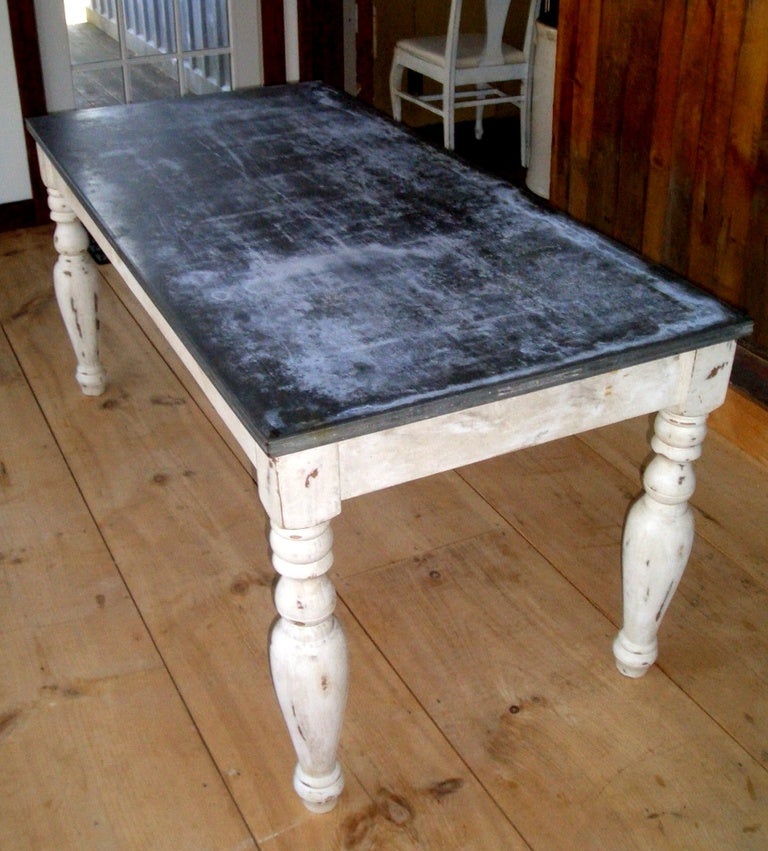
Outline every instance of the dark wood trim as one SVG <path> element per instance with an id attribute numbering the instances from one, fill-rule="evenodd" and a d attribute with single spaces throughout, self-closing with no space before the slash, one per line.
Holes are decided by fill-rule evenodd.
<path id="1" fill-rule="evenodd" d="M 8 3 L 11 34 L 16 72 L 18 83 L 22 117 L 26 118 L 47 113 L 34 6 L 34 0 L 15 0 Z M 41 224 L 48 221 L 47 192 L 39 176 L 39 168 L 35 145 L 30 135 L 25 133 L 25 141 L 32 185 L 33 198 L 31 202 L 35 219 L 29 224 Z M 21 206 L 15 204 L 3 205 L 14 208 L 13 216 L 20 215 L 23 221 L 27 214 L 24 207 L 24 202 L 19 202 Z"/>
<path id="2" fill-rule="evenodd" d="M 297 0 L 299 64 L 300 74 L 300 80 L 307 81 L 315 79 L 313 64 L 313 15 L 312 0 Z"/>
<path id="3" fill-rule="evenodd" d="M 358 27 L 356 48 L 357 81 L 359 88 L 358 97 L 365 102 L 372 105 L 374 97 L 374 63 L 373 22 L 374 18 L 373 9 L 373 0 L 358 0 Z"/>
<path id="4" fill-rule="evenodd" d="M 731 379 L 733 385 L 744 392 L 755 401 L 768 409 L 768 349 L 755 346 L 749 340 L 738 343 Z"/>
<path id="5" fill-rule="evenodd" d="M 344 88 L 344 58 L 343 54 L 344 34 L 343 7 L 342 0 L 298 0 L 300 80 L 321 80 L 339 89 Z"/>
<path id="6" fill-rule="evenodd" d="M 261 7 L 262 38 L 264 81 L 266 85 L 280 84 L 286 82 L 284 12 L 282 0 L 262 0 Z"/>
<path id="7" fill-rule="evenodd" d="M 0 232 L 35 226 L 42 223 L 38 218 L 35 201 L 31 199 L 26 200 L 0 204 Z M 47 214 L 44 220 L 47 220 Z"/>

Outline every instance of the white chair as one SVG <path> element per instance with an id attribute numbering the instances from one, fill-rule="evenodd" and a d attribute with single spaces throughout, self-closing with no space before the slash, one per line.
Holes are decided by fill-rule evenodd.
<path id="1" fill-rule="evenodd" d="M 454 149 L 455 109 L 472 107 L 476 109 L 475 136 L 480 139 L 483 133 L 482 119 L 485 104 L 514 103 L 520 111 L 521 135 L 521 160 L 524 167 L 528 165 L 532 55 L 535 21 L 539 12 L 540 0 L 530 2 L 522 51 L 501 41 L 511 0 L 485 0 L 486 33 L 460 33 L 462 0 L 452 0 L 447 35 L 411 38 L 398 41 L 395 48 L 390 76 L 390 90 L 394 119 L 402 122 L 402 100 L 412 102 L 442 117 L 444 130 L 444 145 L 449 151 Z M 437 94 L 415 95 L 402 88 L 403 72 L 407 69 L 419 73 L 439 83 L 443 91 Z M 510 81 L 520 81 L 519 93 L 512 95 L 508 94 L 492 85 Z"/>

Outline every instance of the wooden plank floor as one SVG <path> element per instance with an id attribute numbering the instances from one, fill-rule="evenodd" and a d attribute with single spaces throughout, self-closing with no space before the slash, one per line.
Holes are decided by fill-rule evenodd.
<path id="1" fill-rule="evenodd" d="M 339 808 L 327 816 L 310 816 L 291 793 L 292 751 L 269 682 L 265 640 L 273 615 L 265 520 L 248 469 L 190 386 L 184 370 L 145 324 L 109 267 L 103 267 L 103 354 L 112 382 L 103 398 L 85 399 L 75 384 L 73 360 L 50 289 L 50 228 L 0 234 L 0 766 L 0 848 L 4 849 L 479 849 L 765 849 L 768 845 L 768 470 L 759 459 L 768 429 L 766 412 L 750 409 L 749 434 L 728 440 L 712 432 L 698 467 L 697 534 L 692 561 L 662 629 L 660 662 L 643 681 L 623 679 L 612 664 L 611 641 L 620 617 L 619 533 L 629 499 L 640 490 L 638 468 L 647 454 L 645 418 L 350 501 L 335 524 L 336 580 L 351 648 L 352 687 L 341 752 L 348 785 Z M 741 446 L 758 446 L 753 459 Z"/>

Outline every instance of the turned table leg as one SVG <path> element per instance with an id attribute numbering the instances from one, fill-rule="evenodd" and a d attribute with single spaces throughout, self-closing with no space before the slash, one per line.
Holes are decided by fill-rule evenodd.
<path id="1" fill-rule="evenodd" d="M 272 522 L 270 539 L 274 567 L 280 575 L 275 594 L 275 603 L 280 616 L 272 631 L 270 646 L 270 660 L 275 690 L 298 757 L 294 778 L 294 787 L 308 809 L 314 812 L 327 812 L 335 806 L 344 784 L 337 754 L 348 687 L 348 667 L 346 642 L 342 627 L 333 614 L 336 596 L 332 582 L 326 574 L 332 563 L 332 532 L 328 522 L 306 529 L 286 531 Z"/>
<path id="2" fill-rule="evenodd" d="M 106 373 L 99 359 L 99 317 L 98 313 L 99 277 L 95 264 L 88 253 L 88 235 L 63 195 L 57 187 L 48 169 L 42 168 L 43 178 L 48 188 L 48 200 L 51 218 L 55 223 L 54 243 L 58 256 L 52 273 L 58 305 L 77 359 L 76 377 L 85 395 L 99 395 L 104 392 L 106 385 Z"/>
<path id="3" fill-rule="evenodd" d="M 677 587 L 689 557 L 694 537 L 693 514 L 688 502 L 694 491 L 695 479 L 692 462 L 701 455 L 701 445 L 706 433 L 706 416 L 685 416 L 663 410 L 657 415 L 651 445 L 656 454 L 644 473 L 644 493 L 630 509 L 625 525 L 623 544 L 623 591 L 624 623 L 613 645 L 616 662 L 621 673 L 631 677 L 641 677 L 654 662 L 658 653 L 657 636 L 658 628 Z"/>

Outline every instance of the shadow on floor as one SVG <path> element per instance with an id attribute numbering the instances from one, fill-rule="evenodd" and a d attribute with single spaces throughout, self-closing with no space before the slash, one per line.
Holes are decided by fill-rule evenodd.
<path id="1" fill-rule="evenodd" d="M 484 121 L 484 134 L 481 140 L 474 139 L 474 121 L 464 121 L 457 123 L 455 134 L 455 150 L 457 154 L 472 165 L 496 176 L 518 187 L 524 187 L 526 171 L 520 164 L 520 127 L 519 120 L 516 116 L 507 118 L 489 118 Z M 439 148 L 443 147 L 443 135 L 442 124 L 437 123 L 419 128 L 415 131 L 421 138 Z"/>

